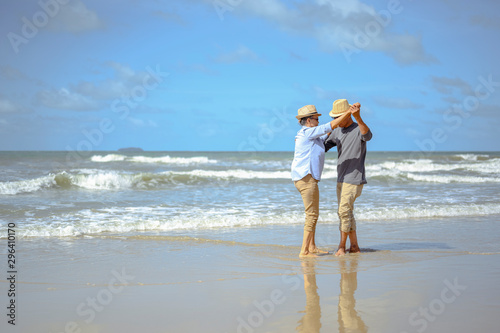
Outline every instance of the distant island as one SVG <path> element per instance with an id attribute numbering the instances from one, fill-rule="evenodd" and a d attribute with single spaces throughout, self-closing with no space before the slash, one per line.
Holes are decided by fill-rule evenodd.
<path id="1" fill-rule="evenodd" d="M 118 149 L 118 152 L 141 152 L 145 151 L 141 148 L 133 147 L 130 147 L 126 148 L 122 148 Z"/>

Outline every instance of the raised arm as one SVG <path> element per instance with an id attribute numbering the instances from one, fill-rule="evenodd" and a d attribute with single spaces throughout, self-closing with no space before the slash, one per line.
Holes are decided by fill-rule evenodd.
<path id="1" fill-rule="evenodd" d="M 363 135 L 367 134 L 370 130 L 369 128 L 364 122 L 361 117 L 360 112 L 360 103 L 356 103 L 352 105 L 356 107 L 356 109 L 352 114 L 356 120 L 359 126 L 361 134 Z"/>
<path id="2" fill-rule="evenodd" d="M 354 108 L 350 108 L 349 111 L 345 112 L 342 116 L 338 117 L 330 122 L 331 128 L 332 130 L 336 128 L 342 121 L 348 117 L 350 117 L 352 112 L 354 111 Z"/>

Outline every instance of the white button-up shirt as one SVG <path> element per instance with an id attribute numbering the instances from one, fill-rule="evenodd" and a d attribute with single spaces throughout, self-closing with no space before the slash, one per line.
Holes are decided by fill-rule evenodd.
<path id="1" fill-rule="evenodd" d="M 295 143 L 295 151 L 291 169 L 292 180 L 297 181 L 303 178 L 309 174 L 311 174 L 313 178 L 319 181 L 324 167 L 325 151 L 324 141 L 325 141 L 327 133 L 332 131 L 330 123 L 313 127 L 302 126 L 302 127 L 297 133 Z"/>

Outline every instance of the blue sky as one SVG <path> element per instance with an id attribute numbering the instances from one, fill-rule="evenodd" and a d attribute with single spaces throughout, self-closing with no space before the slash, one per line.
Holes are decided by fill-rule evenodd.
<path id="1" fill-rule="evenodd" d="M 435 0 L 429 1 L 392 0 L 371 2 L 322 0 L 306 1 L 267 0 L 147 0 L 141 1 L 28 0 L 2 2 L 0 62 L 0 150 L 115 150 L 122 147 L 140 147 L 146 150 L 239 151 L 292 151 L 298 124 L 294 117 L 301 106 L 313 103 L 322 114 L 321 123 L 329 120 L 328 113 L 334 100 L 342 98 L 361 103 L 362 117 L 375 134 L 368 149 L 383 151 L 399 150 L 424 151 L 466 150 L 471 151 L 499 150 L 497 131 L 500 124 L 500 76 L 498 36 L 500 32 L 500 3 L 492 0 L 468 1 Z"/>

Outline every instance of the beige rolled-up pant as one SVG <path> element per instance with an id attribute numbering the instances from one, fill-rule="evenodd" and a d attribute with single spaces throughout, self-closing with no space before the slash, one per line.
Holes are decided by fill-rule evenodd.
<path id="1" fill-rule="evenodd" d="M 339 229 L 340 231 L 348 233 L 356 230 L 356 221 L 353 213 L 355 200 L 362 194 L 363 184 L 359 185 L 355 185 L 346 183 L 337 183 L 338 214 L 340 220 Z"/>
<path id="2" fill-rule="evenodd" d="M 319 195 L 318 180 L 314 179 L 311 174 L 309 174 L 300 180 L 294 182 L 295 186 L 301 194 L 305 210 L 306 215 L 305 220 L 304 230 L 310 232 L 314 230 L 319 216 Z"/>

